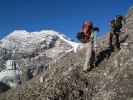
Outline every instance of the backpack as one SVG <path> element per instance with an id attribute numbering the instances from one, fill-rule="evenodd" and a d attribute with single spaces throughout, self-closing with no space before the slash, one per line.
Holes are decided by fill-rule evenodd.
<path id="1" fill-rule="evenodd" d="M 122 23 L 123 17 L 121 16 L 116 16 L 116 20 L 115 21 L 116 27 L 117 29 L 121 29 L 122 27 Z"/>
<path id="2" fill-rule="evenodd" d="M 87 42 L 85 33 L 83 32 L 78 32 L 77 34 L 77 38 L 80 42 L 85 43 Z M 88 39 L 89 41 L 89 38 Z"/>
<path id="3" fill-rule="evenodd" d="M 122 16 L 115 16 L 117 17 L 110 22 L 111 24 L 111 28 L 114 30 L 120 30 L 122 28 L 122 24 L 123 18 Z"/>
<path id="4" fill-rule="evenodd" d="M 77 35 L 77 39 L 81 41 L 82 41 L 84 36 L 83 37 L 84 33 L 82 32 L 78 32 Z"/>
<path id="5" fill-rule="evenodd" d="M 115 20 L 112 20 L 110 23 L 111 28 L 114 29 L 115 29 L 116 25 L 115 24 Z"/>
<path id="6" fill-rule="evenodd" d="M 81 29 L 81 32 L 78 32 L 77 35 L 78 40 L 80 40 L 80 42 L 85 43 L 89 42 L 90 41 L 91 33 L 93 26 L 92 22 L 89 21 L 85 21 Z"/>

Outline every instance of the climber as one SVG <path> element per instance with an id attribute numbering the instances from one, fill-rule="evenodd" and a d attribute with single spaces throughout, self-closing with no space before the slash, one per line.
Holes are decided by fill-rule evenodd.
<path id="1" fill-rule="evenodd" d="M 81 42 L 83 43 L 86 48 L 87 52 L 86 50 L 85 61 L 83 68 L 83 71 L 91 70 L 90 69 L 94 63 L 95 59 L 95 52 L 94 45 L 96 38 L 95 32 L 100 30 L 98 28 L 94 28 L 93 25 L 94 24 L 90 21 L 85 21 L 80 31 L 80 32 L 77 33 L 77 37 L 80 41 Z M 93 61 L 91 61 L 92 58 Z M 89 66 L 88 64 L 89 62 Z"/>
<path id="2" fill-rule="evenodd" d="M 113 42 L 112 44 L 113 40 L 114 35 L 115 37 L 115 45 L 118 50 L 120 49 L 120 46 L 119 35 L 121 31 L 123 24 L 124 22 L 125 24 L 125 20 L 124 16 L 119 15 L 117 16 L 112 20 L 111 19 L 110 25 L 111 31 L 109 33 L 109 48 L 113 50 L 114 46 L 113 48 Z"/>

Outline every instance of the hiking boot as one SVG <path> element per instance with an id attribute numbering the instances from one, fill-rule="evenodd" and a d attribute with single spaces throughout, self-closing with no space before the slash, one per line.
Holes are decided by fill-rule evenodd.
<path id="1" fill-rule="evenodd" d="M 121 48 L 117 48 L 116 46 L 115 51 L 117 51 L 115 52 L 120 51 Z"/>
<path id="2" fill-rule="evenodd" d="M 117 47 L 118 52 L 121 48 L 119 47 L 120 48 Z"/>
<path id="3" fill-rule="evenodd" d="M 113 52 L 114 51 L 114 47 L 112 46 L 107 47 Z"/>
<path id="4" fill-rule="evenodd" d="M 95 65 L 97 64 L 93 63 L 89 65 L 91 66 L 90 67 L 89 71 L 90 71 L 97 66 Z"/>
<path id="5" fill-rule="evenodd" d="M 89 63 L 88 65 L 83 67 L 83 72 L 88 72 L 89 71 L 91 67 Z"/>
<path id="6" fill-rule="evenodd" d="M 96 64 L 94 63 L 92 64 L 88 64 L 88 66 L 83 68 L 83 72 L 88 72 L 92 70 L 92 69 L 96 67 Z"/>

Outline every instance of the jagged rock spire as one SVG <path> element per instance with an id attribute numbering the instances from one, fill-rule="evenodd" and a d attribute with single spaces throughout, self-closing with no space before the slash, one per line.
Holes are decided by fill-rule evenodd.
<path id="1" fill-rule="evenodd" d="M 129 30 L 127 32 L 128 36 L 128 40 L 129 42 L 133 42 L 133 6 L 131 7 L 130 8 L 128 12 L 128 16 L 126 18 L 126 24 L 125 27 Z"/>

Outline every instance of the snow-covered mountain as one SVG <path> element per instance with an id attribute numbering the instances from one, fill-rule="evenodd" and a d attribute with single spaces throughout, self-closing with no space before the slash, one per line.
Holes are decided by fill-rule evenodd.
<path id="1" fill-rule="evenodd" d="M 65 51 L 68 50 L 73 47 L 79 45 L 79 43 L 77 43 L 70 41 L 70 39 L 63 34 L 61 34 L 58 32 L 50 30 L 43 30 L 39 32 L 28 32 L 24 30 L 17 30 L 11 33 L 0 41 L 2 42 L 1 46 L 3 48 L 5 48 L 11 50 L 16 50 L 16 52 L 23 53 L 29 53 L 33 52 L 37 50 L 48 49 L 52 49 L 50 52 L 54 51 L 53 52 L 54 56 L 55 55 L 57 54 Z M 53 49 L 51 48 L 55 48 Z M 53 53 L 49 53 L 51 54 Z M 50 56 L 49 54 L 48 56 Z"/>
<path id="2" fill-rule="evenodd" d="M 0 54 L 1 64 L 0 68 L 1 70 L 0 74 L 2 74 L 4 70 L 4 76 L 2 77 L 7 77 L 9 76 L 8 73 L 10 73 L 9 71 L 12 73 L 12 69 L 7 71 L 5 63 L 11 60 L 15 60 L 15 64 L 16 62 L 19 66 L 19 70 L 20 68 L 23 73 L 24 78 L 25 76 L 29 78 L 30 77 L 38 74 L 43 71 L 47 69 L 49 63 L 56 61 L 68 53 L 72 51 L 76 52 L 78 47 L 79 48 L 82 47 L 82 44 L 71 41 L 71 39 L 66 36 L 65 35 L 55 31 L 51 30 L 44 30 L 37 32 L 28 32 L 24 30 L 16 30 L 1 40 L 0 49 Z M 8 72 L 7 75 L 6 72 L 7 72 Z M 14 79 L 16 78 L 11 78 Z M 12 76 L 14 76 L 13 74 Z M 3 81 L 3 78 L 2 79 Z"/>

